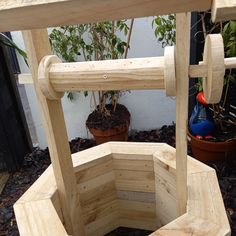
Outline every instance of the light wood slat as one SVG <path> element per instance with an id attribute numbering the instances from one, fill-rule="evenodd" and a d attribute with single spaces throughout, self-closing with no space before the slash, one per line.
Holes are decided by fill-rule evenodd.
<path id="1" fill-rule="evenodd" d="M 176 166 L 177 196 L 179 216 L 186 212 L 187 196 L 187 134 L 188 112 L 188 94 L 189 84 L 188 69 L 190 57 L 190 13 L 177 13 L 176 16 Z"/>
<path id="2" fill-rule="evenodd" d="M 90 190 L 83 193 L 81 193 L 81 204 L 83 208 L 83 212 L 91 211 L 93 209 L 98 206 L 99 207 L 103 205 L 103 204 L 116 199 L 117 198 L 116 193 L 115 182 L 113 181 L 112 181 L 102 184 L 96 188 Z"/>
<path id="3" fill-rule="evenodd" d="M 45 199 L 47 200 L 34 201 L 23 203 L 18 203 L 14 205 L 14 210 L 16 214 L 16 218 L 17 222 L 22 222 L 18 226 L 19 231 L 20 235 L 29 236 L 50 236 L 55 235 L 55 231 L 58 236 L 68 236 L 68 235 L 50 199 Z"/>
<path id="4" fill-rule="evenodd" d="M 136 227 L 140 229 L 152 230 L 156 230 L 160 224 L 159 225 L 158 220 L 156 214 L 156 207 L 155 203 L 150 203 L 134 201 L 124 200 L 118 200 L 118 207 L 120 219 L 120 226 L 133 228 Z"/>
<path id="5" fill-rule="evenodd" d="M 111 171 L 107 173 L 99 176 L 95 178 L 89 180 L 85 182 L 81 183 L 78 185 L 79 193 L 83 193 L 87 191 L 91 190 L 100 186 L 103 184 L 113 181 L 115 181 L 115 175 L 113 171 Z"/>
<path id="6" fill-rule="evenodd" d="M 142 192 L 154 192 L 155 187 L 154 178 L 154 172 L 140 171 L 119 170 L 114 170 L 116 182 L 116 186 L 117 190 L 135 191 Z"/>
<path id="7" fill-rule="evenodd" d="M 154 181 L 138 181 L 130 180 L 132 181 L 124 180 L 117 180 L 116 183 L 116 187 L 118 191 L 129 191 L 144 192 L 148 192 L 153 193 L 155 190 L 154 185 Z"/>
<path id="8" fill-rule="evenodd" d="M 188 177 L 188 184 L 191 186 L 194 186 L 194 192 L 191 188 L 190 186 L 188 198 L 188 213 L 199 218 L 212 220 L 210 221 L 214 222 L 217 222 L 219 216 L 216 215 L 215 210 L 214 202 L 212 198 L 211 189 L 210 187 L 211 183 L 209 183 L 208 178 L 208 173 L 206 172 L 204 173 L 192 174 Z"/>
<path id="9" fill-rule="evenodd" d="M 211 0 L 201 0 L 197 1 L 193 0 L 141 0 L 92 0 L 52 0 L 48 1 L 42 0 L 32 0 L 28 1 L 24 0 L 0 0 L 0 31 L 9 31 L 26 29 L 41 28 L 52 26 L 67 25 L 72 24 L 93 22 L 109 20 L 131 18 L 166 14 L 170 13 L 188 11 L 208 10 L 211 6 Z"/>
<path id="10" fill-rule="evenodd" d="M 156 201 L 155 197 L 155 193 L 153 192 L 143 192 L 121 191 L 117 191 L 117 198 L 121 200 L 129 200 L 141 202 L 146 202 L 155 203 Z"/>
<path id="11" fill-rule="evenodd" d="M 125 170 L 142 171 L 154 171 L 153 162 L 154 161 L 138 160 L 133 160 L 117 159 L 113 159 L 113 165 L 115 170 Z"/>
<path id="12" fill-rule="evenodd" d="M 153 153 L 163 146 L 163 144 L 159 143 L 142 143 L 142 145 L 139 144 L 141 143 L 135 142 L 109 142 L 111 153 L 112 151 L 112 155 L 113 159 L 120 159 L 125 160 L 123 159 L 134 160 L 141 160 L 152 161 L 153 159 Z"/>
<path id="13" fill-rule="evenodd" d="M 82 183 L 95 178 L 102 175 L 112 171 L 113 169 L 113 161 L 111 160 L 109 160 L 102 163 L 86 169 L 76 172 L 76 174 L 77 182 L 81 184 Z"/>
<path id="14" fill-rule="evenodd" d="M 151 203 L 141 202 L 129 200 L 117 200 L 118 202 L 118 207 L 121 219 L 123 217 L 133 219 L 143 219 L 145 222 L 145 219 L 156 219 L 156 205 L 155 203 Z"/>
<path id="15" fill-rule="evenodd" d="M 212 11 L 211 9 L 212 15 L 212 20 L 217 22 L 219 21 L 232 20 L 236 20 L 236 0 L 213 0 L 212 5 Z"/>
<path id="16" fill-rule="evenodd" d="M 107 143 L 97 146 L 93 147 L 86 150 L 82 151 L 72 154 L 72 158 L 73 162 L 74 170 L 76 172 L 82 171 L 92 167 L 103 163 L 108 161 L 112 159 L 112 157 L 110 147 L 108 143 Z"/>
<path id="17" fill-rule="evenodd" d="M 36 94 L 38 98 L 41 107 L 44 129 L 46 133 L 53 169 L 61 204 L 66 226 L 69 234 L 80 235 L 80 236 L 84 235 L 84 227 L 77 190 L 76 181 L 73 168 L 67 134 L 65 124 L 61 102 L 60 100 L 47 100 L 42 94 L 38 82 L 38 69 L 39 63 L 44 56 L 51 54 L 50 44 L 48 37 L 47 30 L 35 30 L 31 31 L 27 31 L 23 32 L 24 41 L 26 48 L 29 61 L 29 64 L 33 77 Z"/>
<path id="18" fill-rule="evenodd" d="M 189 190 L 188 209 L 188 213 L 197 217 L 206 219 L 212 221 L 221 225 L 229 228 L 229 224 L 225 214 L 221 214 L 225 212 L 224 205 L 222 199 L 221 194 L 218 183 L 216 174 L 214 170 L 210 171 L 188 175 L 188 184 L 193 187 Z"/>
<path id="19" fill-rule="evenodd" d="M 208 185 L 211 192 L 211 196 L 214 206 L 215 213 L 217 216 L 217 221 L 215 222 L 218 222 L 223 226 L 226 228 L 230 229 L 229 221 L 228 220 L 225 209 L 224 202 L 223 203 L 221 192 L 218 181 L 217 176 L 214 169 L 214 171 L 211 171 L 207 172 L 208 180 L 209 185 Z M 213 200 L 214 198 L 214 202 Z"/>
<path id="20" fill-rule="evenodd" d="M 109 214 L 85 226 L 85 228 L 86 236 L 104 236 L 105 234 L 110 232 L 118 227 L 119 227 L 119 216 L 118 212 L 114 211 Z"/>
<path id="21" fill-rule="evenodd" d="M 118 213 L 118 208 L 116 198 L 114 201 L 110 201 L 106 203 L 99 207 L 97 207 L 88 212 L 88 211 L 83 214 L 84 218 L 84 224 L 87 225 L 89 224 L 114 212 Z"/>
<path id="22" fill-rule="evenodd" d="M 166 224 L 175 219 L 178 217 L 177 202 L 176 198 L 169 192 L 167 191 L 168 189 L 159 185 L 156 185 L 156 210 L 159 218 L 162 224 Z M 169 220 L 168 221 L 164 221 L 165 218 Z M 167 217 L 162 217 L 163 215 Z"/>
<path id="23" fill-rule="evenodd" d="M 176 199 L 176 184 L 174 185 L 171 184 L 171 182 L 176 182 L 173 178 L 171 181 L 167 181 L 169 180 L 165 178 L 166 176 L 162 174 L 155 174 L 155 182 L 156 188 L 157 188 L 161 187 L 175 199 Z M 157 196 L 156 201 L 158 201 L 159 200 Z M 170 176 L 167 177 L 171 178 Z"/>

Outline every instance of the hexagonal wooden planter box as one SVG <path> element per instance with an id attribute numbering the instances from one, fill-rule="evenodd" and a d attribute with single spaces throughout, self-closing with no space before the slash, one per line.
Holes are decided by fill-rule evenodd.
<path id="1" fill-rule="evenodd" d="M 166 144 L 160 143 L 155 144 L 149 143 L 132 143 L 110 142 L 72 155 L 79 193 L 86 235 L 96 236 L 103 235 L 121 226 L 155 231 L 152 236 L 173 236 L 177 235 L 190 236 L 205 236 L 230 235 L 230 229 L 214 169 L 213 169 L 188 156 L 188 192 L 187 213 L 179 217 L 177 213 L 176 186 L 176 172 L 175 149 Z M 18 201 L 14 206 L 18 225 L 21 235 L 51 235 L 55 236 L 68 235 L 64 227 L 64 222 L 52 167 L 50 166 L 43 174 Z"/>

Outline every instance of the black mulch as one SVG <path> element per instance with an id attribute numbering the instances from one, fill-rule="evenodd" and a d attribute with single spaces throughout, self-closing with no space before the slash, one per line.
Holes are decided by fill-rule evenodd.
<path id="1" fill-rule="evenodd" d="M 17 236 L 19 235 L 13 210 L 13 205 L 19 198 L 33 183 L 42 173 L 47 168 L 50 163 L 48 148 L 44 150 L 36 149 L 24 158 L 23 166 L 19 171 L 12 173 L 0 197 L 0 236 Z M 236 161 L 231 161 L 230 163 L 225 162 L 211 163 L 209 164 L 216 169 L 217 174 L 222 193 L 222 194 L 232 230 L 232 236 L 236 236 Z M 131 133 L 128 141 L 143 142 L 165 142 L 175 147 L 175 129 L 174 124 L 170 126 L 164 126 L 160 129 L 148 131 L 135 132 Z M 106 236 L 142 236 L 147 235 L 151 232 L 140 230 L 121 228 L 117 229 Z M 86 149 L 95 145 L 92 140 L 78 138 L 71 141 L 70 145 L 72 153 Z"/>

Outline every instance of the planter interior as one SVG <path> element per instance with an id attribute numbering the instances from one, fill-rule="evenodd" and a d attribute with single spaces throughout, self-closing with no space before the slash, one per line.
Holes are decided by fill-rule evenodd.
<path id="1" fill-rule="evenodd" d="M 76 176 L 86 235 L 104 235 L 120 226 L 150 230 L 154 231 L 153 236 L 171 236 L 176 235 L 191 236 L 230 235 L 230 230 L 215 172 L 213 169 L 188 156 L 188 196 L 187 213 L 179 217 L 177 213 L 176 186 L 176 172 L 175 149 L 166 144 L 109 142 L 72 155 L 74 168 Z M 14 206 L 17 222 L 21 235 L 68 235 L 63 225 L 64 221 L 52 168 L 51 165 L 45 172 L 18 201 Z"/>

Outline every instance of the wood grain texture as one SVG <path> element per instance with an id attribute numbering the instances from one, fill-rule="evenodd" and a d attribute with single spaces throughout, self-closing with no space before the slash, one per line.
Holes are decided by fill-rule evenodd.
<path id="1" fill-rule="evenodd" d="M 51 26 L 68 25 L 72 24 L 93 22 L 109 20 L 131 18 L 166 14 L 178 12 L 189 11 L 208 10 L 211 6 L 211 0 L 201 0 L 197 1 L 193 0 L 128 0 L 75 0 L 52 0 L 48 1 L 44 0 L 16 0 L 18 1 L 10 0 L 0 0 L 0 32 L 26 29 L 43 28 Z"/>
<path id="2" fill-rule="evenodd" d="M 18 203 L 14 205 L 14 210 L 16 214 L 16 218 L 20 235 L 25 236 L 43 236 L 41 235 L 48 236 L 55 235 L 62 236 L 66 236 L 68 235 L 50 199 L 44 199 L 46 200 L 32 201 L 26 202 L 22 204 Z"/>
<path id="3" fill-rule="evenodd" d="M 169 47 L 165 47 L 164 54 L 164 72 L 165 84 L 166 96 L 176 96 L 176 80 L 175 69 L 176 71 L 175 64 L 175 47 L 173 46 L 167 46 Z"/>
<path id="4" fill-rule="evenodd" d="M 157 150 L 163 146 L 163 144 L 161 143 L 142 143 L 142 145 L 141 146 L 139 142 L 109 142 L 110 149 L 112 153 L 112 158 L 114 159 L 118 159 L 125 160 L 125 159 L 129 160 L 152 161 L 153 159 L 153 155 Z"/>
<path id="5" fill-rule="evenodd" d="M 53 63 L 49 69 L 49 80 L 54 90 L 58 92 L 67 91 L 83 91 L 112 90 L 122 90 L 153 89 L 164 89 L 164 57 L 152 57 L 150 58 L 122 59 L 99 61 L 65 63 Z"/>
<path id="6" fill-rule="evenodd" d="M 75 175 L 74 174 L 67 134 L 65 124 L 61 102 L 60 100 L 47 100 L 41 92 L 38 82 L 38 69 L 39 63 L 44 56 L 51 54 L 50 44 L 46 30 L 36 30 L 32 31 L 27 31 L 23 32 L 23 35 L 29 61 L 30 69 L 33 77 L 36 94 L 41 107 L 44 129 L 47 137 L 49 150 L 56 182 L 66 226 L 69 234 L 80 235 L 84 235 L 84 231 L 82 219 L 82 214 L 80 208 L 80 203 L 78 198 Z"/>
<path id="7" fill-rule="evenodd" d="M 188 109 L 188 98 L 189 82 L 188 71 L 190 55 L 190 13 L 180 13 L 176 15 L 176 167 L 177 193 L 178 211 L 180 216 L 186 212 L 187 198 L 187 137 Z"/>
<path id="8" fill-rule="evenodd" d="M 213 0 L 212 5 L 211 12 L 212 14 L 212 18 L 213 22 L 216 22 L 228 20 L 236 20 L 236 0 Z"/>
<path id="9" fill-rule="evenodd" d="M 223 228 L 219 225 L 211 221 L 205 219 L 199 218 L 186 214 L 184 214 L 172 222 L 166 225 L 160 229 L 151 234 L 150 236 L 174 236 L 172 235 L 184 236 L 230 236 L 230 232 L 226 229 Z"/>
<path id="10" fill-rule="evenodd" d="M 207 78 L 203 80 L 203 86 L 204 96 L 207 102 L 207 103 L 212 104 L 220 102 L 220 101 L 222 94 L 224 82 L 225 69 L 224 60 L 224 48 L 223 39 L 221 35 L 222 34 L 209 34 L 206 38 L 204 47 L 203 64 L 207 65 Z"/>
<path id="11" fill-rule="evenodd" d="M 49 76 L 49 72 L 51 64 L 60 63 L 61 63 L 61 61 L 58 57 L 54 55 L 49 55 L 51 56 L 45 56 L 40 62 L 38 69 L 38 81 L 40 88 L 42 92 L 45 97 L 51 100 L 57 100 L 61 99 L 64 95 L 64 93 L 62 92 L 56 92 L 52 86 Z"/>
<path id="12" fill-rule="evenodd" d="M 155 190 L 154 177 L 154 172 L 144 171 L 139 171 L 121 170 L 114 170 L 115 173 L 116 185 L 117 190 L 129 191 L 146 192 L 154 192 Z"/>
<path id="13" fill-rule="evenodd" d="M 154 169 L 153 165 L 153 161 L 141 160 L 135 160 L 117 159 L 113 159 L 113 166 L 115 170 L 125 170 L 142 171 L 152 171 L 152 173 Z"/>
<path id="14" fill-rule="evenodd" d="M 149 203 L 136 201 L 128 200 L 118 200 L 118 207 L 120 218 L 120 226 L 133 228 L 137 227 L 140 229 L 152 230 L 156 230 L 161 225 L 159 225 L 156 213 L 156 207 L 155 203 Z"/>

